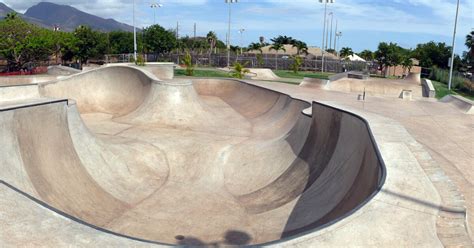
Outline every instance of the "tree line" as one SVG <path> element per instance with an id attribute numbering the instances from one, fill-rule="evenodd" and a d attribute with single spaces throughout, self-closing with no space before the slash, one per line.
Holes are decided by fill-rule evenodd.
<path id="1" fill-rule="evenodd" d="M 23 20 L 15 13 L 9 13 L 4 20 L 0 20 L 0 56 L 7 61 L 10 70 L 18 70 L 26 67 L 27 63 L 45 61 L 53 58 L 58 63 L 76 61 L 82 64 L 87 63 L 91 58 L 101 59 L 107 54 L 122 54 L 133 53 L 133 33 L 124 31 L 101 32 L 93 30 L 86 26 L 80 26 L 72 32 L 55 31 L 38 27 Z M 178 38 L 174 30 L 167 30 L 159 25 L 152 25 L 137 32 L 137 49 L 139 53 L 153 54 L 157 55 L 169 53 L 173 51 L 182 52 L 189 50 L 199 53 L 219 53 L 226 49 L 225 43 L 217 38 L 216 33 L 211 31 L 204 37 L 191 37 L 187 36 Z M 409 69 L 413 65 L 411 58 L 419 60 L 422 67 L 448 68 L 448 61 L 451 55 L 451 47 L 443 43 L 430 42 L 417 45 L 415 49 L 406 49 L 395 43 L 381 42 L 376 51 L 365 50 L 357 54 L 367 61 L 376 61 L 384 68 L 400 65 Z M 286 36 L 281 35 L 271 39 L 272 44 L 265 42 L 262 36 L 258 42 L 251 43 L 245 50 L 261 51 L 255 55 L 260 58 L 263 47 L 270 45 L 270 50 L 280 51 L 285 49 L 285 45 L 291 45 L 297 49 L 297 55 L 308 54 L 308 47 L 305 42 Z M 472 43 L 473 31 L 466 36 L 466 44 L 468 51 L 463 53 L 462 57 L 456 55 L 454 62 L 455 69 L 462 71 L 472 70 L 472 60 L 473 56 Z M 354 54 L 351 48 L 343 47 L 339 52 L 341 59 Z M 230 46 L 232 52 L 237 53 L 241 50 L 239 46 Z M 334 50 L 326 51 L 336 54 Z"/>

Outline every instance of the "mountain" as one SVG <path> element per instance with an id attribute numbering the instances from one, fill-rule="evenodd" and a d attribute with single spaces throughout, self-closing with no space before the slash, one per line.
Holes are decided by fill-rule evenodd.
<path id="1" fill-rule="evenodd" d="M 45 28 L 49 28 L 51 26 L 41 21 L 43 20 L 38 20 L 38 19 L 26 16 L 20 13 L 17 13 L 18 16 L 25 20 L 29 22 Z M 3 19 L 7 14 L 12 12 L 16 12 L 16 11 L 10 8 L 3 3 L 0 2 L 0 19 Z"/>
<path id="2" fill-rule="evenodd" d="M 85 25 L 89 26 L 93 29 L 103 31 L 123 30 L 124 31 L 133 31 L 133 27 L 127 24 L 121 23 L 113 19 L 107 19 L 86 13 L 70 6 L 66 5 L 62 5 L 46 2 L 41 2 L 29 8 L 24 15 L 19 14 L 20 17 L 29 22 L 45 27 L 51 28 L 57 25 L 64 31 L 72 31 L 80 25 Z M 0 3 L 0 18 L 3 18 L 7 13 L 15 11 L 2 3 Z"/>
<path id="3" fill-rule="evenodd" d="M 15 12 L 15 11 L 4 4 L 5 3 L 0 2 L 0 18 L 4 18 L 6 15 L 7 14 L 11 12 Z"/>

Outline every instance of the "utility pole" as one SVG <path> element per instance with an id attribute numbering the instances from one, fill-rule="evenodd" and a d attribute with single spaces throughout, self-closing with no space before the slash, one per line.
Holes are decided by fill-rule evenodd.
<path id="1" fill-rule="evenodd" d="M 454 65 L 455 47 L 455 43 L 457 27 L 458 16 L 459 10 L 460 0 L 457 0 L 457 4 L 456 11 L 454 28 L 453 35 L 452 46 L 452 50 L 450 62 L 450 68 L 448 86 L 448 90 L 451 91 L 452 81 L 453 71 Z"/>

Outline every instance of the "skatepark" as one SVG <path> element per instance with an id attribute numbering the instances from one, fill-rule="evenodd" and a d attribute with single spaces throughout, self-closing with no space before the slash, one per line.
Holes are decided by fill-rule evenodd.
<path id="1" fill-rule="evenodd" d="M 426 94 L 427 85 L 416 76 L 389 82 L 376 78 L 365 80 L 344 77 L 331 80 L 305 79 L 298 85 L 271 82 L 278 77 L 271 72 L 254 70 L 251 79 L 241 80 L 218 78 L 174 78 L 171 64 L 149 66 L 111 65 L 85 71 L 43 76 L 33 76 L 0 81 L 0 112 L 1 134 L 0 163 L 1 219 L 0 241 L 9 246 L 36 245 L 40 246 L 81 245 L 132 246 L 136 247 L 168 245 L 260 245 L 289 247 L 330 246 L 368 246 L 435 247 L 472 245 L 472 174 L 469 169 L 473 156 L 472 143 L 473 117 L 470 103 L 453 97 L 438 101 Z"/>

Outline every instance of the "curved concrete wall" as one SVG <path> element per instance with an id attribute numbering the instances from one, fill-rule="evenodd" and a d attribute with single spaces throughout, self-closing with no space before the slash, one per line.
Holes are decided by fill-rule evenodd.
<path id="1" fill-rule="evenodd" d="M 117 116 L 125 114 L 135 109 L 141 104 L 148 93 L 152 82 L 157 79 L 140 70 L 130 67 L 120 66 L 102 68 L 81 73 L 50 82 L 38 84 L 41 96 L 73 99 L 77 101 L 79 110 L 83 113 L 96 112 L 111 114 Z"/>
<path id="2" fill-rule="evenodd" d="M 62 102 L 0 111 L 0 125 L 7 127 L 0 131 L 10 145 L 7 149 L 0 149 L 0 167 L 2 171 L 0 178 L 30 195 L 63 212 L 91 224 L 114 232 L 149 240 L 171 242 L 173 227 L 181 228 L 179 217 L 199 227 L 196 231 L 211 239 L 219 236 L 223 229 L 243 226 L 254 231 L 252 242 L 259 243 L 293 235 L 305 230 L 319 227 L 343 217 L 368 200 L 377 190 L 381 182 L 383 166 L 366 122 L 355 115 L 316 103 L 312 103 L 312 117 L 302 113 L 310 104 L 279 93 L 234 80 L 209 79 L 195 80 L 192 86 L 188 81 L 161 82 L 133 68 L 110 67 L 76 75 L 54 83 L 41 85 L 43 95 L 76 99 L 78 105 Z M 78 111 L 110 113 L 120 117 L 113 120 L 137 128 L 128 135 L 98 138 L 85 127 Z M 192 208 L 188 216 L 174 210 L 181 204 Z M 163 124 L 167 133 L 155 137 L 153 129 Z M 168 110 L 187 111 L 196 112 L 193 116 L 171 114 Z M 197 123 L 172 131 L 181 121 L 194 121 Z M 169 134 L 178 131 L 184 134 L 175 142 Z M 207 204 L 193 206 L 195 194 Z M 199 140 L 188 139 L 190 129 L 197 133 Z M 172 209 L 158 210 L 161 206 L 172 203 Z M 201 221 L 210 218 L 217 224 L 209 225 Z M 219 134 L 221 138 L 210 141 L 211 134 Z M 194 127 L 207 125 L 209 129 L 203 130 Z M 200 138 L 209 141 L 200 147 Z M 218 200 L 210 201 L 215 194 L 219 196 Z"/>

